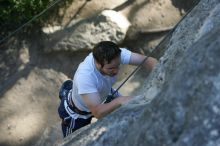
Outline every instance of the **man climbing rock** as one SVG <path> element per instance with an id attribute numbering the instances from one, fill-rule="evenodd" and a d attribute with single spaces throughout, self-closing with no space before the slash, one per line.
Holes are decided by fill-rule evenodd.
<path id="1" fill-rule="evenodd" d="M 136 53 L 130 51 L 124 48 L 120 48 L 114 43 L 110 41 L 102 41 L 95 46 L 92 51 L 79 66 L 74 76 L 73 81 L 71 80 L 65 81 L 60 90 L 59 94 L 61 101 L 60 105 L 58 109 L 59 115 L 62 120 L 61 127 L 62 125 L 63 136 L 65 137 L 73 132 L 78 129 L 90 123 L 93 116 L 98 119 L 99 119 L 107 115 L 122 105 L 123 105 L 133 98 L 130 96 L 123 96 L 118 93 L 116 93 L 112 86 L 116 81 L 116 77 L 118 73 L 120 68 L 120 64 L 138 65 L 145 60 L 143 65 L 146 69 L 151 71 L 157 63 L 156 59 L 152 57 L 148 57 L 145 61 L 146 56 Z M 113 96 L 107 96 L 112 94 L 114 92 Z"/>

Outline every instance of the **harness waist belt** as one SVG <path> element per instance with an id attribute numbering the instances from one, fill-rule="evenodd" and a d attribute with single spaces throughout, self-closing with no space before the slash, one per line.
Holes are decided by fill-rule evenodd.
<path id="1" fill-rule="evenodd" d="M 66 98 L 65 96 L 65 99 L 69 108 L 76 113 L 82 115 L 88 115 L 92 113 L 90 112 L 82 111 L 77 108 L 71 98 L 70 97 L 71 103 L 70 105 L 69 101 L 70 102 L 68 99 L 68 95 L 69 95 L 68 93 Z M 69 93 L 71 94 L 71 90 Z"/>
<path id="2" fill-rule="evenodd" d="M 90 112 L 82 111 L 77 108 L 73 102 L 71 103 L 73 104 L 69 104 L 68 100 L 67 103 L 70 109 L 76 113 L 80 114 L 81 115 L 88 115 L 92 113 Z"/>

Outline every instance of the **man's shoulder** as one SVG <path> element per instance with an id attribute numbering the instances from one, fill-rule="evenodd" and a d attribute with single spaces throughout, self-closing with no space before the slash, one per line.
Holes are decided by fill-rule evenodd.
<path id="1" fill-rule="evenodd" d="M 80 64 L 75 74 L 77 74 L 77 76 L 91 76 L 95 73 L 93 73 L 94 71 L 94 67 L 93 69 L 92 65 L 89 65 L 85 63 L 84 64 Z"/>
<path id="2" fill-rule="evenodd" d="M 91 72 L 89 71 L 93 70 L 94 67 L 93 62 L 93 58 L 91 54 L 89 54 L 84 60 L 84 61 L 80 63 L 78 68 L 77 71 L 84 72 Z"/>
<path id="3" fill-rule="evenodd" d="M 129 64 L 130 59 L 131 55 L 132 52 L 126 48 L 120 48 L 121 50 L 121 63 L 124 64 Z"/>
<path id="4" fill-rule="evenodd" d="M 95 75 L 94 68 L 92 65 L 84 64 L 80 64 L 80 65 L 77 70 L 75 74 L 75 77 L 82 79 L 82 78 L 85 79 L 94 78 Z"/>

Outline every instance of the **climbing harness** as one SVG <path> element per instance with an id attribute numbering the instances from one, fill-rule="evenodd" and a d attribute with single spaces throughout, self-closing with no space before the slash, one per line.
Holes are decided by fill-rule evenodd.
<path id="1" fill-rule="evenodd" d="M 61 125 L 64 137 L 65 137 L 81 127 L 86 125 L 90 123 L 93 116 L 92 117 L 91 112 L 88 112 L 79 110 L 71 100 L 72 100 L 70 95 L 72 91 L 71 92 L 72 86 L 72 80 L 66 80 L 62 85 L 60 89 L 59 96 L 59 97 L 61 100 L 58 110 L 59 115 L 62 120 L 62 121 Z"/>
<path id="2" fill-rule="evenodd" d="M 71 111 L 71 110 L 78 114 L 83 115 L 88 115 L 92 113 L 90 112 L 82 111 L 77 108 L 72 100 L 71 96 L 70 96 L 66 97 L 66 99 L 64 101 L 65 108 L 69 110 L 67 111 Z M 69 90 L 71 91 L 67 94 L 72 94 L 72 90 Z"/>
<path id="3" fill-rule="evenodd" d="M 72 80 L 66 80 L 62 85 L 59 92 L 59 97 L 61 101 L 63 98 L 64 102 L 64 106 L 66 110 L 69 114 L 69 115 L 73 115 L 75 113 L 82 115 L 88 115 L 92 113 L 90 112 L 82 111 L 77 108 L 72 100 L 71 96 L 68 95 L 72 94 L 72 84 L 73 84 Z"/>

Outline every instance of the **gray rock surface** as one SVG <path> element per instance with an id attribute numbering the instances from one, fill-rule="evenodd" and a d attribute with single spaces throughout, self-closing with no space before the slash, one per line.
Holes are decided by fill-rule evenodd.
<path id="1" fill-rule="evenodd" d="M 220 52 L 219 48 L 220 42 L 220 30 L 218 27 L 220 23 L 219 8 L 219 0 L 202 0 L 199 4 L 180 24 L 174 32 L 165 53 L 157 67 L 151 74 L 146 81 L 145 85 L 140 93 L 142 95 L 137 97 L 131 102 L 106 117 L 91 125 L 81 129 L 64 140 L 60 145 L 70 145 L 79 146 L 92 145 L 96 146 L 111 145 L 126 145 L 173 146 L 189 145 L 198 146 L 214 146 L 219 145 L 220 141 L 220 102 L 219 98 L 220 88 Z"/>
<path id="2" fill-rule="evenodd" d="M 60 122 L 56 124 L 55 124 L 52 126 L 48 126 L 45 130 L 43 134 L 40 138 L 35 145 L 36 146 L 48 146 L 53 145 L 53 146 L 57 145 L 62 141 L 62 137 L 63 137 L 61 128 L 60 124 L 61 126 Z"/>
<path id="3" fill-rule="evenodd" d="M 39 27 L 35 28 L 29 33 L 22 32 L 15 35 L 5 44 L 0 46 L 0 97 L 0 132 L 0 145 L 9 146 L 27 146 L 32 145 L 38 141 L 37 145 L 54 145 L 62 139 L 59 126 L 60 120 L 57 113 L 57 107 L 59 104 L 58 91 L 61 84 L 66 78 L 71 78 L 78 65 L 90 51 L 67 51 L 63 50 L 46 53 L 42 50 L 47 46 L 52 46 L 64 38 L 72 31 L 58 31 L 69 25 L 70 27 L 83 19 L 93 18 L 104 10 L 108 9 L 112 9 L 123 14 L 131 23 L 133 30 L 138 32 L 128 39 L 128 32 L 126 37 L 121 46 L 125 46 L 134 51 L 145 53 L 150 52 L 166 33 L 161 33 L 157 30 L 162 30 L 171 24 L 175 24 L 183 16 L 178 9 L 186 11 L 191 7 L 191 0 L 148 0 L 150 1 L 142 0 L 94 0 L 90 1 L 84 0 L 78 0 L 72 2 L 69 6 L 59 10 L 60 16 L 56 16 L 58 24 L 52 19 L 47 32 L 52 33 L 57 36 L 54 44 L 48 35 L 46 39 L 43 34 L 39 34 Z M 124 109 L 121 115 L 129 113 L 129 109 L 136 110 L 135 114 L 138 114 L 142 107 L 140 103 L 144 101 L 143 106 L 149 101 L 150 97 L 155 97 L 158 93 L 158 87 L 154 86 L 148 90 L 147 85 L 156 85 L 151 80 L 145 81 L 151 84 L 146 84 L 142 93 L 156 93 L 146 98 L 140 95 L 141 100 L 136 100 L 128 109 Z M 133 95 L 134 91 L 137 93 L 147 75 L 145 71 L 140 74 L 138 73 L 121 88 L 120 92 Z M 159 77 L 152 77 L 159 85 L 163 85 L 163 81 L 158 80 L 168 75 L 163 73 L 152 74 Z M 122 69 L 121 79 L 126 77 L 133 69 L 130 65 Z M 129 119 L 125 117 L 124 124 Z M 148 21 L 147 17 L 151 18 L 152 21 Z M 211 26 L 210 23 L 206 23 L 206 26 Z M 46 45 L 51 41 L 52 45 Z M 118 124 L 113 122 L 112 126 Z M 77 132 L 80 137 L 80 130 Z M 187 4 L 188 8 L 183 5 Z M 102 126 L 105 127 L 105 122 Z M 50 11 L 48 14 L 52 15 Z M 161 64 L 158 68 L 162 67 Z M 132 123 L 132 117 L 130 123 Z M 121 120 L 115 120 L 119 122 Z"/>
<path id="4" fill-rule="evenodd" d="M 53 35 L 49 36 L 51 41 L 50 45 L 45 47 L 45 51 L 62 51 L 60 50 L 70 51 L 85 50 L 92 49 L 96 43 L 102 40 L 110 40 L 116 43 L 121 43 L 124 39 L 127 31 L 131 23 L 127 20 L 128 19 L 118 12 L 111 10 L 106 10 L 97 16 L 87 19 L 76 22 L 71 23 L 71 25 L 67 28 L 65 30 L 61 30 L 62 32 L 53 33 Z"/>

